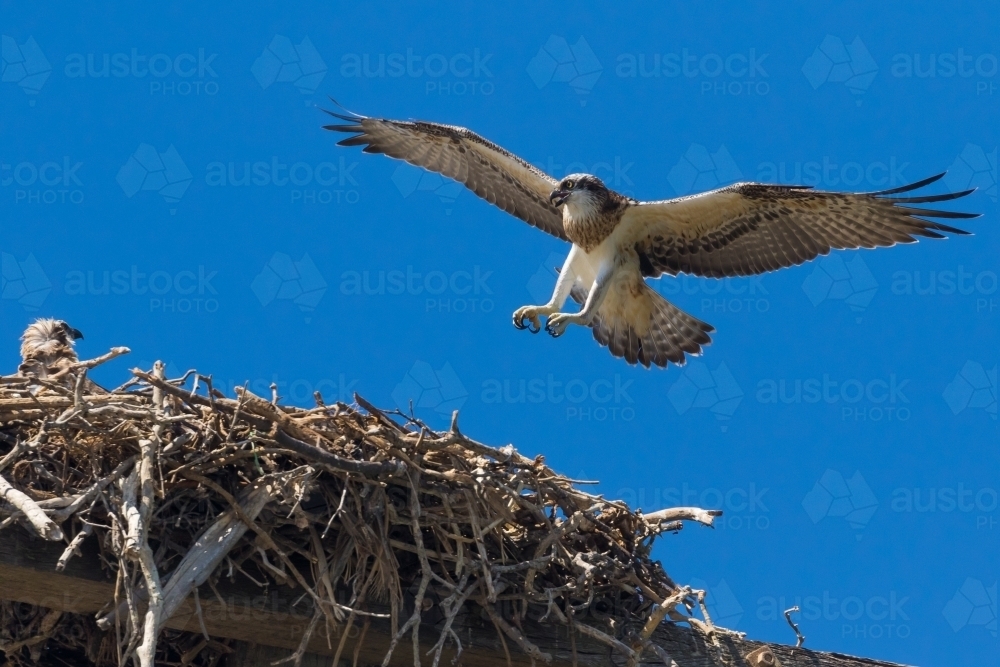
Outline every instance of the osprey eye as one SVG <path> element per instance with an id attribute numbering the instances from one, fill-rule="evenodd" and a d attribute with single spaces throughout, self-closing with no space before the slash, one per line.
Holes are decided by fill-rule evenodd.
<path id="1" fill-rule="evenodd" d="M 571 180 L 568 180 L 564 181 L 564 188 L 567 189 L 573 189 L 575 185 L 575 181 Z"/>

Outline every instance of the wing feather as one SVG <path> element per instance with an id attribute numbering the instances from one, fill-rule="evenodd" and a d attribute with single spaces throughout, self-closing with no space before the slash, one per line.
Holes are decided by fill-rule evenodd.
<path id="1" fill-rule="evenodd" d="M 942 174 L 902 187 L 871 193 L 843 193 L 816 191 L 805 187 L 742 183 L 698 195 L 673 200 L 642 203 L 628 209 L 622 221 L 623 242 L 636 248 L 646 275 L 687 273 L 707 277 L 748 276 L 800 264 L 836 249 L 876 248 L 915 242 L 919 237 L 943 238 L 945 234 L 964 234 L 968 232 L 932 219 L 973 219 L 979 214 L 928 209 L 915 205 L 948 201 L 967 196 L 972 190 L 944 194 L 891 197 L 897 194 L 908 193 L 941 179 Z"/>
<path id="2" fill-rule="evenodd" d="M 324 126 L 328 130 L 352 134 L 337 144 L 344 146 L 363 146 L 364 153 L 380 153 L 441 174 L 462 183 L 479 197 L 538 228 L 561 239 L 568 240 L 563 226 L 562 213 L 548 201 L 549 193 L 557 184 L 556 180 L 513 154 L 465 128 L 422 121 L 399 121 L 328 112 L 333 116 L 351 124 L 336 124 Z"/>

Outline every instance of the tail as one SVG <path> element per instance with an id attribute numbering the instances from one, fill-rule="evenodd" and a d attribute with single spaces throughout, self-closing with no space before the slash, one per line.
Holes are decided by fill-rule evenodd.
<path id="1" fill-rule="evenodd" d="M 710 333 L 715 332 L 712 326 L 680 310 L 647 285 L 640 276 L 628 289 L 611 289 L 591 325 L 595 340 L 605 347 L 616 357 L 623 358 L 630 364 L 640 363 L 647 368 L 653 365 L 664 368 L 670 363 L 681 365 L 686 364 L 686 355 L 700 355 L 703 347 L 711 343 Z M 580 305 L 586 300 L 587 294 L 583 286 L 575 286 L 570 295 Z"/>

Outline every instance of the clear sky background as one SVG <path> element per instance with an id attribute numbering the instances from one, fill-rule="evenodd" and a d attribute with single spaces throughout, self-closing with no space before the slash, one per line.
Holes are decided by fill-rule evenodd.
<path id="1" fill-rule="evenodd" d="M 809 4 L 642 3 L 628 11 L 606 3 L 504 3 L 504 10 L 445 3 L 301 3 L 282 9 L 178 3 L 152 8 L 82 4 L 47 8 L 1 2 L 3 76 L 0 88 L 0 368 L 16 369 L 17 336 L 34 316 L 62 317 L 85 333 L 80 354 L 90 357 L 122 344 L 134 352 L 94 374 L 110 387 L 127 379 L 127 369 L 163 358 L 172 374 L 196 367 L 227 389 L 246 381 L 261 394 L 275 381 L 286 403 L 308 404 L 315 389 L 330 402 L 360 393 L 379 406 L 409 408 L 439 427 L 459 407 L 464 431 L 492 444 L 512 443 L 573 477 L 601 480 L 597 490 L 648 511 L 682 503 L 724 509 L 716 530 L 692 525 L 659 541 L 656 553 L 675 580 L 706 587 L 715 621 L 766 641 L 793 642 L 780 612 L 796 603 L 809 647 L 925 665 L 983 664 L 996 659 L 1000 444 L 997 427 L 998 293 L 997 166 L 1000 43 L 996 2 Z M 613 189 L 644 199 L 667 198 L 742 180 L 803 183 L 826 189 L 881 190 L 949 170 L 934 192 L 980 187 L 953 207 L 985 215 L 964 225 L 976 235 L 870 252 L 850 252 L 752 280 L 660 280 L 656 289 L 718 330 L 705 355 L 682 368 L 648 371 L 615 359 L 577 327 L 558 340 L 513 329 L 511 311 L 546 299 L 567 247 L 447 182 L 387 159 L 333 146 L 337 137 L 320 129 L 328 95 L 359 113 L 466 125 L 553 174 L 594 171 Z"/>

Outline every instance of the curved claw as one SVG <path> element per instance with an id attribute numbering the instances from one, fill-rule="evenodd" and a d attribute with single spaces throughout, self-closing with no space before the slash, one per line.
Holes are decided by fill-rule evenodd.
<path id="1" fill-rule="evenodd" d="M 533 333 L 538 333 L 541 329 L 541 324 L 539 318 L 535 315 L 525 313 L 519 315 L 516 311 L 513 316 L 513 324 L 517 329 L 522 330 L 526 329 Z M 530 324 L 524 324 L 527 320 Z"/>
<path id="2" fill-rule="evenodd" d="M 557 338 L 561 336 L 565 331 L 557 331 L 552 328 L 551 324 L 547 323 L 545 329 L 553 338 Z"/>

